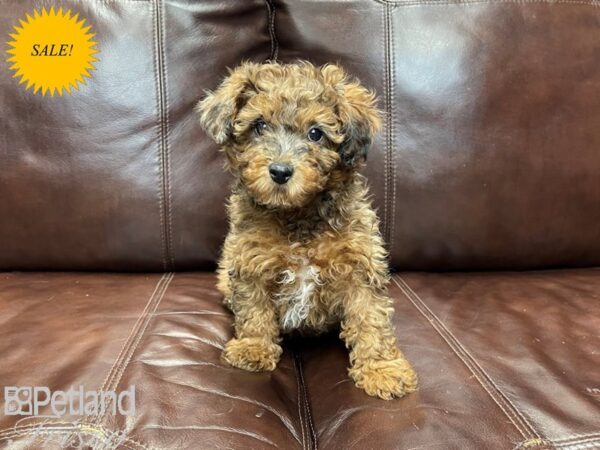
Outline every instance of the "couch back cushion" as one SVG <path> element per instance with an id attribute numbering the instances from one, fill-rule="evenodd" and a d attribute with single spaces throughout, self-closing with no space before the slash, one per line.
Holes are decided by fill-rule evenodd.
<path id="1" fill-rule="evenodd" d="M 186 269 L 208 267 L 216 259 L 225 228 L 224 203 L 228 183 L 219 153 L 198 126 L 193 107 L 205 89 L 213 87 L 241 59 L 264 61 L 272 54 L 269 7 L 263 0 L 200 1 L 196 0 L 86 2 L 67 0 L 52 3 L 77 13 L 93 27 L 100 52 L 91 80 L 72 95 L 45 97 L 26 91 L 13 79 L 3 56 L 0 60 L 0 269 L 158 270 Z M 33 0 L 6 0 L 0 9 L 0 29 L 8 41 L 13 25 L 40 4 Z"/>
<path id="2" fill-rule="evenodd" d="M 369 156 L 367 172 L 395 269 L 477 269 L 596 265 L 600 263 L 600 13 L 596 0 L 515 2 L 493 1 L 462 2 L 390 0 L 167 0 L 92 2 L 62 0 L 54 3 L 77 12 L 94 27 L 100 50 L 93 77 L 72 96 L 41 97 L 19 87 L 4 58 L 0 58 L 0 269 L 155 270 L 212 268 L 227 228 L 223 209 L 229 182 L 216 147 L 199 128 L 192 108 L 205 89 L 214 88 L 229 68 L 243 59 L 262 61 L 276 56 L 285 62 L 301 58 L 318 63 L 339 62 L 377 92 L 387 120 Z M 40 3 L 33 0 L 6 0 L 0 12 L 0 27 L 7 39 L 12 26 Z"/>
<path id="3" fill-rule="evenodd" d="M 317 62 L 340 61 L 378 92 L 387 118 L 367 170 L 396 269 L 438 270 L 545 267 L 600 264 L 600 9 L 597 1 L 560 2 L 552 1 L 466 1 L 462 2 L 397 0 L 362 1 L 285 0 L 276 21 L 281 59 L 309 58 Z"/>

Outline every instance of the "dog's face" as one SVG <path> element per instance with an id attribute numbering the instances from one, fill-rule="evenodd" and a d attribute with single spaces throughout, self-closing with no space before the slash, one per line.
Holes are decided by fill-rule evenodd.
<path id="1" fill-rule="evenodd" d="M 305 206 L 333 181 L 345 177 L 366 159 L 366 153 L 380 124 L 379 114 L 374 105 L 375 95 L 354 81 L 349 81 L 343 70 L 335 65 L 317 67 L 305 62 L 296 64 L 267 63 L 263 64 L 245 63 L 233 70 L 215 92 L 211 93 L 198 104 L 201 125 L 226 153 L 229 168 L 253 198 L 260 204 L 277 208 L 296 208 Z"/>

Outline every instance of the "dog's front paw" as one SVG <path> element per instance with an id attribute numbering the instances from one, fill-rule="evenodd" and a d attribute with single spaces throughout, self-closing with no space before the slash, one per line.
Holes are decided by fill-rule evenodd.
<path id="1" fill-rule="evenodd" d="M 369 395 L 379 397 L 386 400 L 389 400 L 395 397 L 401 397 L 416 390 L 417 386 L 417 375 L 407 360 L 400 356 L 400 357 L 390 360 L 368 360 L 354 366 L 349 369 L 349 374 L 354 381 L 357 387 L 361 388 Z"/>
<path id="2" fill-rule="evenodd" d="M 251 371 L 270 371 L 274 370 L 278 362 L 283 349 L 277 344 L 262 338 L 247 338 L 237 339 L 233 338 L 225 346 L 222 356 L 224 360 L 232 366 Z"/>

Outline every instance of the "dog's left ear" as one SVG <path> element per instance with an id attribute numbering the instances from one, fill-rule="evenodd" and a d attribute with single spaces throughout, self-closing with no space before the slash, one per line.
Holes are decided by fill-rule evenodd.
<path id="1" fill-rule="evenodd" d="M 363 86 L 357 80 L 349 80 L 345 72 L 341 67 L 334 65 L 326 65 L 320 69 L 326 81 L 334 86 L 339 95 L 337 107 L 338 115 L 341 122 L 344 139 L 339 148 L 342 164 L 347 167 L 354 167 L 360 162 L 366 160 L 367 153 L 375 136 L 381 125 L 381 114 L 376 106 L 376 97 L 374 93 Z"/>
<path id="2" fill-rule="evenodd" d="M 219 145 L 223 145 L 230 140 L 235 117 L 239 111 L 250 97 L 256 93 L 253 81 L 260 68 L 260 64 L 246 62 L 231 70 L 229 75 L 214 92 L 207 92 L 207 96 L 197 104 L 196 109 L 200 116 L 200 124 L 211 138 Z"/>

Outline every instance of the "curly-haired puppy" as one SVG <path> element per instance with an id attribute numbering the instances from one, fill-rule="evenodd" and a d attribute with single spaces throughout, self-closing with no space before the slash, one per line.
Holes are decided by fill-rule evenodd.
<path id="1" fill-rule="evenodd" d="M 222 148 L 235 181 L 228 206 L 230 230 L 225 242 L 218 270 L 218 286 L 235 315 L 235 337 L 226 344 L 223 357 L 231 365 L 251 371 L 274 370 L 281 354 L 281 334 L 295 330 L 325 331 L 341 323 L 341 336 L 350 350 L 350 377 L 368 394 L 387 399 L 413 391 L 417 384 L 415 372 L 397 347 L 391 320 L 392 303 L 386 292 L 388 277 L 387 257 L 375 213 L 371 206 L 364 177 L 358 172 L 380 123 L 374 95 L 334 64 L 316 67 L 306 61 L 295 64 L 244 63 L 232 71 L 215 92 L 209 94 L 197 107 L 203 128 Z"/>

